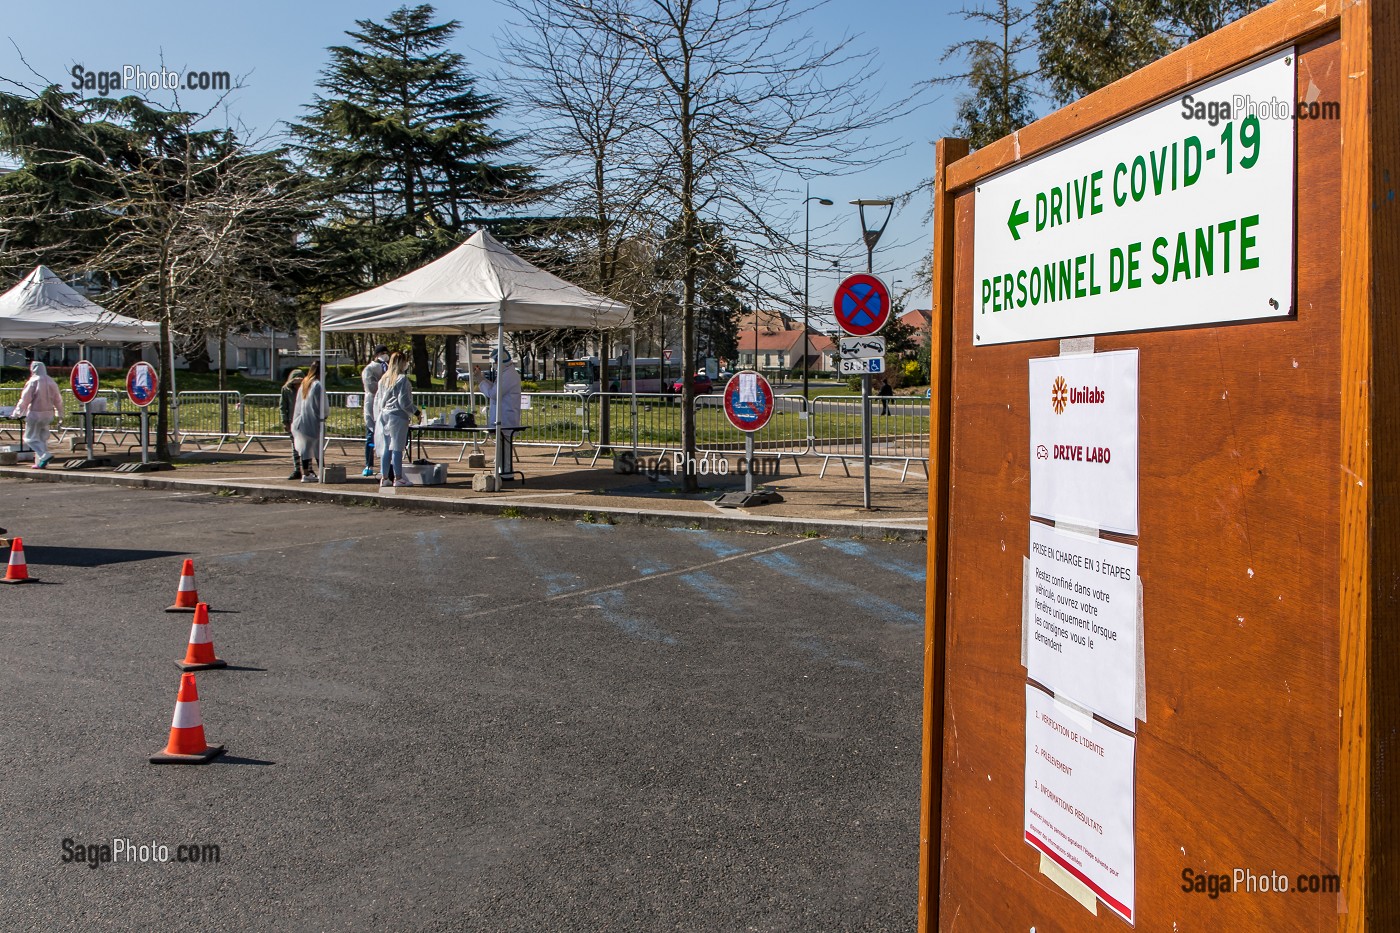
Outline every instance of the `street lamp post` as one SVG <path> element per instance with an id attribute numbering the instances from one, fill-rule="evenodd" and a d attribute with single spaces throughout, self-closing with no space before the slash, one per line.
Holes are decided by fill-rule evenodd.
<path id="1" fill-rule="evenodd" d="M 894 200 L 886 199 L 860 199 L 849 202 L 858 207 L 863 239 L 867 252 L 867 273 L 873 275 L 873 250 L 881 237 L 892 215 Z M 862 375 L 862 423 L 863 495 L 864 509 L 872 509 L 871 491 L 872 431 L 871 375 L 867 372 Z M 867 223 L 865 211 L 867 207 L 886 209 L 886 215 L 876 228 Z"/>
<path id="2" fill-rule="evenodd" d="M 873 250 L 881 237 L 892 215 L 894 200 L 886 199 L 871 200 L 867 199 L 859 199 L 849 202 L 853 205 L 857 206 L 862 229 L 863 240 L 867 250 L 867 274 L 873 274 Z M 886 207 L 886 215 L 877 228 L 866 223 L 865 207 Z"/>
<path id="3" fill-rule="evenodd" d="M 825 206 L 831 206 L 835 203 L 829 199 L 810 196 L 810 185 L 808 185 L 806 198 L 804 202 L 805 220 L 804 255 L 803 323 L 802 343 L 803 363 L 803 392 L 804 400 L 809 398 L 809 322 L 810 300 L 809 291 L 810 281 L 810 203 L 814 200 Z"/>

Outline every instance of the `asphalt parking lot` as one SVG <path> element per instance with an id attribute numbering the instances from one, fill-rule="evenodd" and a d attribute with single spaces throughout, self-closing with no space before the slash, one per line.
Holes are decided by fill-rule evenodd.
<path id="1" fill-rule="evenodd" d="M 0 588 L 0 705 L 0 802 L 7 828 L 0 854 L 0 927 L 10 930 L 173 928 L 625 931 L 910 930 L 915 923 L 924 548 L 917 545 L 418 513 L 115 488 L 4 482 L 0 523 L 23 535 L 34 585 Z M 190 618 L 167 613 L 184 556 L 194 558 L 199 595 L 211 604 L 213 642 L 231 668 L 197 675 L 207 738 L 228 747 L 227 757 L 204 767 L 154 767 L 145 760 L 166 743 Z M 63 862 L 65 838 L 70 848 L 113 843 L 218 845 L 217 863 Z"/>

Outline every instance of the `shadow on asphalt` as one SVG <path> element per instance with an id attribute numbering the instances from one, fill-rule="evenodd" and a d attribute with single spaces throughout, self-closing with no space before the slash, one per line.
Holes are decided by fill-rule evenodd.
<path id="1" fill-rule="evenodd" d="M 27 562 L 32 565 L 83 567 L 89 568 L 169 557 L 183 557 L 184 553 L 178 552 L 122 548 L 64 547 L 37 545 L 25 545 L 25 554 Z"/>
<path id="2" fill-rule="evenodd" d="M 211 764 L 217 765 L 221 764 L 242 765 L 267 766 L 276 765 L 274 761 L 243 757 L 224 754 L 213 760 Z"/>

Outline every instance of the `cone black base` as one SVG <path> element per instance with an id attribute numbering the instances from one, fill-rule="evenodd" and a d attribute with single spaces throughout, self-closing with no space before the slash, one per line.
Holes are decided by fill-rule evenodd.
<path id="1" fill-rule="evenodd" d="M 175 606 L 171 606 L 166 608 L 164 611 L 168 613 L 187 613 L 191 614 L 195 611 L 195 607 L 185 607 Z"/>
<path id="2" fill-rule="evenodd" d="M 210 745 L 200 754 L 174 754 L 163 751 L 149 757 L 149 762 L 153 764 L 206 764 L 225 752 L 224 745 Z"/>
<path id="3" fill-rule="evenodd" d="M 16 585 L 33 582 L 37 582 L 38 578 L 30 576 L 24 579 L 10 579 L 0 578 L 0 583 L 8 585 Z"/>
<path id="4" fill-rule="evenodd" d="M 227 667 L 227 663 L 225 660 L 216 658 L 212 663 L 192 664 L 187 663 L 182 659 L 175 662 L 180 669 L 187 672 Z"/>

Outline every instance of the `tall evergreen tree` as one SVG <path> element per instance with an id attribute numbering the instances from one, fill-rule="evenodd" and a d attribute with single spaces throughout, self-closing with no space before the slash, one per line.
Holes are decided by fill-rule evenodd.
<path id="1" fill-rule="evenodd" d="M 1036 13 L 1036 26 L 1040 42 L 1039 63 L 1051 94 L 1058 103 L 1068 103 L 1129 74 L 1182 45 L 1202 37 L 1264 5 L 1268 0 L 1043 0 Z"/>
<path id="2" fill-rule="evenodd" d="M 1011 5 L 1008 0 L 995 0 L 990 7 L 965 9 L 960 12 L 967 19 L 986 29 L 990 35 L 954 43 L 944 54 L 943 61 L 960 57 L 966 60 L 967 71 L 935 79 L 934 84 L 963 84 L 967 91 L 958 101 L 954 134 L 968 140 L 973 148 L 979 148 L 1030 123 L 1036 117 L 1031 103 L 1036 75 L 1035 63 L 1026 61 L 1036 42 L 1028 27 L 1035 13 Z"/>
<path id="3" fill-rule="evenodd" d="M 316 238 L 335 274 L 321 300 L 381 283 L 429 261 L 460 242 L 467 228 L 483 223 L 481 213 L 500 213 L 540 196 L 533 168 L 501 159 L 518 141 L 494 131 L 489 124 L 501 114 L 504 102 L 478 91 L 463 56 L 447 48 L 460 26 L 458 21 L 435 22 L 436 12 L 430 4 L 397 8 L 383 23 L 360 19 L 348 34 L 355 44 L 334 47 L 305 121 L 293 128 L 311 169 L 338 184 L 338 207 Z M 419 388 L 430 388 L 431 368 L 425 337 L 413 337 L 414 364 Z M 448 380 L 455 380 L 454 366 L 448 365 Z"/>

